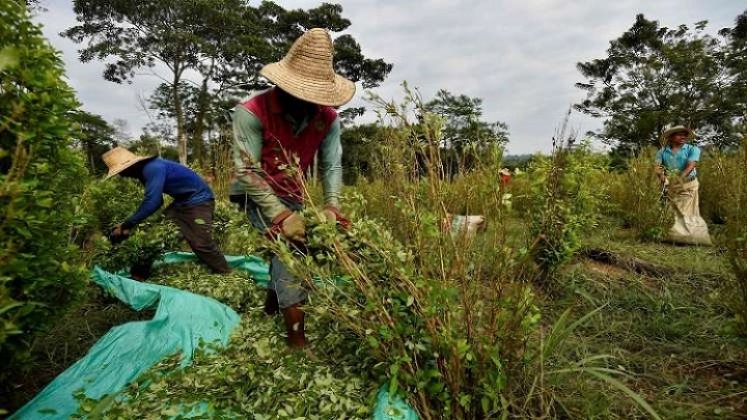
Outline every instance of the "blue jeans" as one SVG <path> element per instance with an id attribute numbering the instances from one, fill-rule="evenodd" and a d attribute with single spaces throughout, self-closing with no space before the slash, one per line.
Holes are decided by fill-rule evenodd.
<path id="1" fill-rule="evenodd" d="M 284 309 L 307 300 L 308 293 L 302 282 L 290 273 L 287 268 L 280 260 L 278 256 L 273 255 L 270 264 L 270 283 L 268 287 L 277 294 L 279 307 Z M 258 206 L 246 195 L 240 195 L 236 194 L 230 196 L 230 201 L 239 205 L 240 209 L 244 211 L 251 224 L 263 234 L 272 226 L 272 221 L 263 214 Z M 293 211 L 299 211 L 303 210 L 303 205 L 297 202 L 281 198 L 281 200 L 286 207 Z"/>

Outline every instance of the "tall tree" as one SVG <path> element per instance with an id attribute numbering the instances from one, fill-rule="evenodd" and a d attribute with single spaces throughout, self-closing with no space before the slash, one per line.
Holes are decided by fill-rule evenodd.
<path id="1" fill-rule="evenodd" d="M 184 128 L 185 120 L 179 88 L 188 71 L 197 69 L 202 60 L 205 40 L 204 33 L 210 30 L 203 23 L 217 11 L 215 4 L 231 0 L 174 0 L 166 2 L 158 0 L 74 0 L 74 9 L 81 24 L 64 31 L 63 35 L 79 43 L 87 41 L 86 46 L 79 51 L 81 61 L 86 62 L 93 59 L 108 60 L 104 74 L 105 79 L 118 83 L 131 80 L 137 69 L 144 67 L 154 68 L 158 62 L 168 69 L 170 76 L 165 82 L 172 88 L 172 107 L 175 117 L 180 162 L 187 163 L 187 141 Z M 241 1 L 234 0 L 235 7 L 241 7 Z"/>
<path id="2" fill-rule="evenodd" d="M 267 82 L 259 78 L 259 71 L 264 64 L 280 59 L 293 41 L 309 28 L 321 27 L 338 33 L 350 26 L 350 21 L 342 17 L 342 6 L 325 3 L 313 9 L 287 10 L 267 0 L 254 7 L 245 0 L 178 0 L 167 2 L 156 0 L 75 0 L 75 10 L 81 23 L 62 33 L 77 42 L 87 41 L 86 47 L 80 50 L 80 60 L 110 60 L 104 73 L 105 79 L 120 83 L 131 80 L 139 68 L 163 64 L 171 73 L 165 84 L 170 90 L 169 112 L 175 119 L 180 161 L 187 162 L 187 118 L 182 90 L 188 81 L 198 87 L 189 97 L 194 97 L 192 115 L 194 125 L 190 142 L 194 149 L 194 156 L 199 162 L 204 159 L 204 134 L 214 96 L 224 100 L 233 91 L 249 91 L 268 87 Z M 392 67 L 380 59 L 365 58 L 357 42 L 348 34 L 335 39 L 336 52 L 335 63 L 337 71 L 355 81 L 361 81 L 364 87 L 372 87 L 383 81 Z"/>
<path id="3" fill-rule="evenodd" d="M 480 148 L 484 146 L 505 144 L 508 140 L 508 126 L 501 121 L 492 122 L 482 121 L 482 99 L 461 94 L 455 95 L 445 90 L 439 90 L 434 99 L 424 104 L 425 111 L 442 116 L 445 120 L 445 125 L 443 135 L 444 146 L 459 151 L 471 146 Z"/>
<path id="4" fill-rule="evenodd" d="M 737 119 L 737 126 L 736 130 L 741 132 L 742 134 L 747 133 L 747 9 L 744 12 L 736 17 L 734 27 L 721 30 L 719 34 L 727 39 L 728 44 L 724 52 L 724 60 L 727 70 L 734 79 L 727 92 L 728 101 L 737 105 L 737 114 L 741 116 Z"/>
<path id="5" fill-rule="evenodd" d="M 105 152 L 115 146 L 117 142 L 115 138 L 116 130 L 100 116 L 80 110 L 72 114 L 72 120 L 79 125 L 79 133 L 77 140 L 78 144 L 84 152 L 86 157 L 86 165 L 92 174 L 102 174 L 106 171 L 106 167 L 100 157 Z"/>
<path id="6" fill-rule="evenodd" d="M 705 34 L 706 21 L 697 22 L 693 28 L 683 25 L 673 29 L 660 26 L 658 22 L 638 15 L 633 27 L 611 42 L 605 58 L 578 63 L 577 68 L 587 80 L 575 85 L 587 92 L 587 98 L 574 106 L 577 110 L 605 120 L 603 129 L 595 134 L 607 143 L 615 145 L 623 151 L 635 151 L 646 145 L 659 145 L 659 135 L 666 125 L 676 123 L 690 126 L 698 130 L 701 139 L 719 145 L 728 145 L 736 141 L 733 123 L 738 116 L 739 102 L 745 100 L 728 96 L 727 92 L 735 81 L 735 75 L 724 66 L 724 40 Z"/>

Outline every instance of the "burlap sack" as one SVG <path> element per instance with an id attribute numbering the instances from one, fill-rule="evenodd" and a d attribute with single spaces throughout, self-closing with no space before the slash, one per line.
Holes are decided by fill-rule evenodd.
<path id="1" fill-rule="evenodd" d="M 675 217 L 675 221 L 669 233 L 669 239 L 674 242 L 678 243 L 698 245 L 712 245 L 712 243 L 705 220 L 700 216 L 699 207 L 699 181 L 697 179 L 680 184 L 670 185 L 668 196 L 673 209 Z"/>

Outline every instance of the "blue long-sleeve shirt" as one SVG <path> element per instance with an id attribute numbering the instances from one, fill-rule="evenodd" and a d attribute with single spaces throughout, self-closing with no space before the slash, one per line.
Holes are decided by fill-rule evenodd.
<path id="1" fill-rule="evenodd" d="M 182 165 L 172 161 L 156 158 L 146 162 L 142 169 L 142 176 L 138 178 L 145 187 L 145 197 L 136 212 L 123 223 L 123 228 L 132 228 L 158 210 L 163 203 L 163 193 L 173 196 L 175 205 L 193 205 L 213 200 L 214 196 L 210 188 L 204 180 L 192 170 Z"/>

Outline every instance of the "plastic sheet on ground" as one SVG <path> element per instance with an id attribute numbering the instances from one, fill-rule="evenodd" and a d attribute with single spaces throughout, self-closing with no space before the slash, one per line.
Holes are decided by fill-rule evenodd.
<path id="1" fill-rule="evenodd" d="M 377 400 L 374 408 L 373 419 L 376 420 L 418 420 L 418 416 L 414 409 L 404 400 L 398 396 L 392 396 L 390 395 L 386 386 L 382 386 L 377 395 Z"/>
<path id="2" fill-rule="evenodd" d="M 33 399 L 11 417 L 18 419 L 48 419 L 67 418 L 77 411 L 79 405 L 73 393 L 82 389 L 87 397 L 97 399 L 118 392 L 152 366 L 165 357 L 179 352 L 183 355 L 182 366 L 190 362 L 194 352 L 201 343 L 215 342 L 226 346 L 231 332 L 239 323 L 239 315 L 226 305 L 207 297 L 169 287 L 139 282 L 107 272 L 97 267 L 93 270 L 92 277 L 97 284 L 137 311 L 149 308 L 157 308 L 152 320 L 131 322 L 113 328 L 94 345 L 85 356 L 57 377 Z"/>
<path id="3" fill-rule="evenodd" d="M 254 281 L 260 286 L 266 288 L 269 282 L 269 265 L 260 257 L 250 255 L 248 256 L 225 256 L 226 260 L 231 267 L 238 270 L 244 271 L 250 274 Z M 154 263 L 154 266 L 187 262 L 198 262 L 199 260 L 195 254 L 188 252 L 169 252 L 164 254 L 162 258 Z"/>
<path id="4" fill-rule="evenodd" d="M 95 267 L 92 273 L 93 281 L 136 311 L 152 308 L 157 309 L 152 320 L 130 322 L 113 328 L 93 345 L 86 355 L 57 377 L 34 398 L 9 418 L 14 419 L 68 419 L 79 407 L 75 394 L 81 389 L 88 398 L 97 399 L 117 393 L 162 359 L 179 351 L 183 355 L 182 366 L 189 364 L 196 349 L 202 343 L 227 344 L 231 333 L 240 321 L 238 314 L 231 308 L 213 299 L 170 287 L 136 281 Z M 378 393 L 373 416 L 374 420 L 415 420 L 419 417 L 404 400 L 396 396 L 391 397 L 384 386 Z M 253 256 L 225 256 L 232 268 L 248 272 L 260 287 L 266 287 L 269 281 L 269 267 L 261 258 Z M 156 265 L 197 261 L 195 254 L 183 252 L 169 252 Z M 206 403 L 188 408 L 178 407 L 184 417 L 200 416 L 206 408 Z"/>

